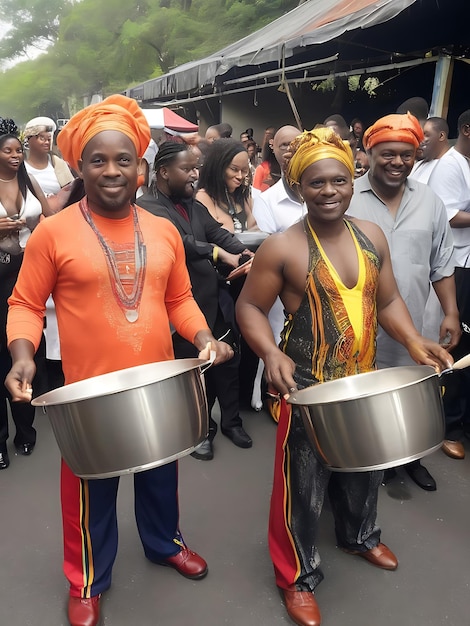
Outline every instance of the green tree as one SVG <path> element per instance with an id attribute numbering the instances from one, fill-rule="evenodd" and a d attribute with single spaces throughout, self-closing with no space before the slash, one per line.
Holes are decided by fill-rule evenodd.
<path id="1" fill-rule="evenodd" d="M 0 59 L 6 60 L 27 54 L 29 48 L 34 47 L 44 49 L 57 40 L 61 19 L 72 6 L 74 0 L 0 0 L 0 13 L 2 21 L 9 25 L 9 29 L 0 42 Z"/>
<path id="2" fill-rule="evenodd" d="M 141 3 L 134 0 L 123 4 L 122 0 L 104 0 L 98 3 L 94 0 L 82 0 L 62 21 L 58 40 L 54 48 L 54 55 L 59 63 L 63 60 L 73 67 L 75 75 L 88 86 L 83 96 L 105 92 L 108 84 L 119 85 L 119 89 L 123 89 L 133 79 L 143 80 L 151 74 L 155 66 L 155 60 L 136 55 L 132 45 L 126 45 L 126 30 L 128 23 L 144 17 Z"/>
<path id="3" fill-rule="evenodd" d="M 12 117 L 19 124 L 23 124 L 33 117 L 39 115 L 45 115 L 55 118 L 68 117 L 68 99 L 72 91 L 76 89 L 78 93 L 85 88 L 85 84 L 80 84 L 79 80 L 75 78 L 71 79 L 71 72 L 72 68 L 64 63 L 58 66 L 56 60 L 47 55 L 43 55 L 34 60 L 18 64 L 6 72 L 2 78 L 2 88 L 0 92 L 0 114 L 4 117 Z"/>
<path id="4" fill-rule="evenodd" d="M 207 38 L 207 33 L 197 23 L 196 11 L 191 10 L 190 3 L 185 6 L 190 8 L 183 9 L 176 6 L 162 7 L 159 0 L 148 0 L 145 17 L 139 16 L 134 20 L 129 19 L 124 26 L 121 41 L 126 51 L 132 50 L 138 58 L 147 58 L 154 64 L 153 73 L 166 73 L 172 68 L 193 58 L 191 51 Z M 173 3 L 181 6 L 181 2 Z"/>
<path id="5" fill-rule="evenodd" d="M 14 25 L 0 44 L 0 61 L 24 54 L 31 45 L 49 45 L 45 54 L 33 60 L 21 63 L 3 72 L 0 99 L 1 115 L 10 110 L 12 117 L 18 117 L 20 122 L 40 113 L 60 117 L 82 106 L 92 94 L 99 93 L 104 96 L 124 90 L 130 86 L 162 74 L 181 64 L 204 57 L 249 34 L 302 3 L 303 0 L 98 0 L 0 0 L 0 7 L 4 20 Z"/>

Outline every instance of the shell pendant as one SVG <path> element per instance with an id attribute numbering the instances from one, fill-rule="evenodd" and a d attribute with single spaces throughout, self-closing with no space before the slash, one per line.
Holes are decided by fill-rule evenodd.
<path id="1" fill-rule="evenodd" d="M 125 314 L 125 316 L 128 321 L 128 322 L 133 323 L 137 321 L 139 317 L 139 314 L 137 309 L 126 309 Z"/>

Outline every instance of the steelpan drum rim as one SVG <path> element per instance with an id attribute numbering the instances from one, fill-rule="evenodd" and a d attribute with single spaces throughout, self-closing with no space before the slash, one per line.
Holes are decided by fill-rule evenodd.
<path id="1" fill-rule="evenodd" d="M 181 375 L 194 369 L 200 368 L 211 363 L 211 361 L 195 358 L 191 359 L 175 359 L 168 361 L 160 361 L 114 371 L 88 378 L 60 387 L 34 398 L 30 403 L 34 406 L 40 406 L 44 408 L 48 406 L 56 406 L 65 405 L 101 397 L 113 395 L 149 386 Z M 155 366 L 162 368 L 168 364 L 172 367 L 176 364 L 181 366 L 180 371 L 172 372 L 165 375 L 153 376 L 143 380 L 137 380 L 133 383 L 121 388 L 101 389 L 99 393 L 86 394 L 84 393 L 75 397 L 66 397 L 61 399 L 62 396 L 70 392 L 73 396 L 73 392 L 87 384 L 91 385 L 102 382 L 104 385 L 111 380 L 117 377 L 125 375 L 126 372 L 131 373 L 136 373 L 139 369 L 143 375 L 151 373 Z"/>

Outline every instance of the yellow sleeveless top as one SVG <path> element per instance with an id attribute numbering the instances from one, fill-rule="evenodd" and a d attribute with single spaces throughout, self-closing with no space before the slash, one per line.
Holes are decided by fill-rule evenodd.
<path id="1" fill-rule="evenodd" d="M 360 341 L 362 335 L 363 325 L 363 308 L 362 304 L 366 273 L 365 263 L 361 248 L 357 239 L 349 223 L 345 222 L 353 240 L 356 249 L 359 267 L 358 278 L 355 286 L 351 288 L 345 286 L 324 250 L 315 232 L 312 228 L 309 221 L 307 221 L 312 236 L 338 290 L 341 297 L 355 335 L 354 350 L 359 349 Z"/>
<path id="2" fill-rule="evenodd" d="M 353 289 L 345 288 L 334 269 L 327 265 L 326 255 L 321 253 L 317 238 L 309 227 L 307 215 L 303 221 L 309 247 L 309 269 L 306 279 L 305 292 L 299 307 L 294 313 L 286 313 L 285 325 L 281 335 L 280 348 L 297 364 L 294 377 L 300 388 L 309 386 L 316 382 L 323 382 L 375 369 L 375 348 L 377 325 L 376 298 L 381 262 L 374 245 L 360 229 L 349 219 L 344 220 L 355 242 L 359 261 L 358 281 Z"/>

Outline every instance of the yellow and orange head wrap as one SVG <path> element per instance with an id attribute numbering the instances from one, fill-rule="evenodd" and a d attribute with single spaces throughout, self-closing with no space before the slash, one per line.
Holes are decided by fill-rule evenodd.
<path id="1" fill-rule="evenodd" d="M 375 146 L 376 144 L 384 142 L 402 142 L 412 144 L 416 149 L 424 138 L 423 131 L 417 118 L 408 112 L 407 114 L 391 114 L 381 118 L 378 120 L 364 132 L 363 139 L 364 147 L 368 150 Z"/>
<path id="2" fill-rule="evenodd" d="M 84 148 L 91 139 L 100 132 L 108 130 L 117 130 L 129 137 L 135 146 L 138 157 L 142 157 L 151 139 L 151 132 L 147 121 L 136 101 L 123 95 L 116 94 L 109 97 L 99 103 L 89 106 L 75 114 L 59 133 L 57 143 L 63 157 L 73 169 L 78 170 L 78 162 L 81 158 Z"/>
<path id="3" fill-rule="evenodd" d="M 305 131 L 296 138 L 291 144 L 291 148 L 293 155 L 288 165 L 286 173 L 286 178 L 288 183 L 291 187 L 296 184 L 300 184 L 300 180 L 303 173 L 309 166 L 321 160 L 331 158 L 341 162 L 349 171 L 353 179 L 354 175 L 354 164 L 352 151 L 348 143 L 343 141 L 331 128 L 319 128 L 309 131 Z"/>

